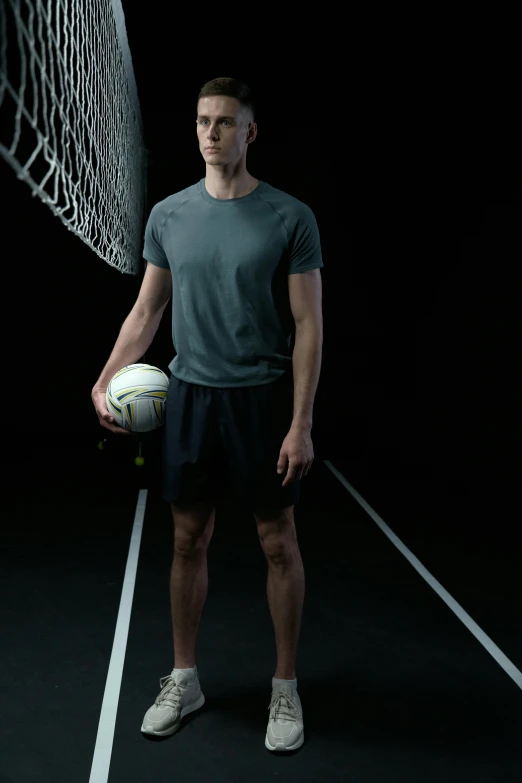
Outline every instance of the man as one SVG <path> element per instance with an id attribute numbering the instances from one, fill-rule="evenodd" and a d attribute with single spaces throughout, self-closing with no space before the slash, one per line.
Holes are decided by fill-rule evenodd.
<path id="1" fill-rule="evenodd" d="M 277 660 L 265 746 L 272 751 L 293 750 L 303 745 L 303 714 L 297 687 L 295 664 L 305 586 L 304 572 L 296 535 L 293 510 L 299 498 L 299 481 L 308 471 L 314 458 L 311 436 L 313 400 L 319 379 L 322 345 L 321 278 L 322 257 L 316 220 L 308 205 L 252 176 L 246 169 L 246 153 L 258 134 L 250 88 L 235 79 L 217 78 L 202 86 L 197 103 L 197 140 L 207 169 L 205 178 L 153 206 L 145 231 L 144 258 L 149 262 L 140 294 L 143 304 L 155 301 L 147 320 L 159 319 L 172 293 L 172 332 L 176 355 L 169 367 L 171 376 L 164 410 L 162 497 L 171 505 L 175 531 L 174 558 L 171 573 L 171 595 L 174 641 L 174 670 L 160 681 L 162 691 L 144 717 L 142 733 L 167 736 L 178 730 L 182 717 L 204 705 L 195 659 L 196 636 L 208 589 L 207 548 L 213 533 L 216 504 L 225 485 L 252 508 L 268 566 L 268 598 L 276 636 Z M 290 348 L 293 332 L 296 338 L 293 353 Z"/>

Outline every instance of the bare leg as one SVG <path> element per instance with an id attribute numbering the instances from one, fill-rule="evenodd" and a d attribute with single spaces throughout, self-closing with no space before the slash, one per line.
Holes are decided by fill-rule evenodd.
<path id="1" fill-rule="evenodd" d="M 296 656 L 300 631 L 302 612 L 305 590 L 305 579 L 304 568 L 299 549 L 296 545 L 290 549 L 281 557 L 268 559 L 269 566 L 268 571 L 267 594 L 275 632 L 277 652 L 277 668 L 274 676 L 279 679 L 296 679 Z"/>
<path id="2" fill-rule="evenodd" d="M 175 551 L 170 578 L 171 605 L 173 624 L 174 646 L 174 668 L 193 668 L 195 664 L 195 648 L 200 619 L 208 591 L 208 573 L 206 549 L 190 552 L 183 552 Z"/>

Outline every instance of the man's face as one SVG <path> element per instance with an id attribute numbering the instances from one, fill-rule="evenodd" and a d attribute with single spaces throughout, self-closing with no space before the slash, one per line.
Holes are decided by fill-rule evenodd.
<path id="1" fill-rule="evenodd" d="M 251 115 L 245 112 L 237 99 L 226 96 L 212 96 L 201 98 L 198 103 L 197 120 L 197 132 L 201 154 L 208 165 L 221 165 L 238 162 L 246 153 L 248 143 L 255 138 L 256 128 L 255 124 L 251 122 Z M 214 147 L 216 151 L 210 151 L 207 147 Z"/>

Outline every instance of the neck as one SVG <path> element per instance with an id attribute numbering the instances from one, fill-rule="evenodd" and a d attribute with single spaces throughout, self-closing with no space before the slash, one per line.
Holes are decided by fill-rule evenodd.
<path id="1" fill-rule="evenodd" d="M 214 166 L 206 165 L 206 171 L 205 186 L 209 194 L 213 197 L 219 199 L 229 199 L 238 198 L 247 195 L 257 187 L 259 180 L 254 177 L 247 172 L 246 168 L 233 170 L 229 169 L 225 166 Z"/>

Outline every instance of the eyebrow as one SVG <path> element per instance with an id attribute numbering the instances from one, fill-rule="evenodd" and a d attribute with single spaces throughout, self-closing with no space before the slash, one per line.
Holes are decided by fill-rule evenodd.
<path id="1" fill-rule="evenodd" d="M 231 116 L 225 115 L 224 115 L 217 118 L 219 120 L 223 119 L 227 119 L 235 121 L 235 118 Z M 201 119 L 208 119 L 210 118 L 206 115 L 198 115 L 198 118 Z"/>

